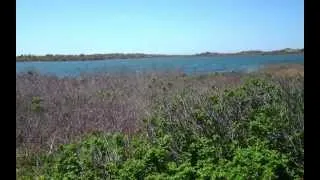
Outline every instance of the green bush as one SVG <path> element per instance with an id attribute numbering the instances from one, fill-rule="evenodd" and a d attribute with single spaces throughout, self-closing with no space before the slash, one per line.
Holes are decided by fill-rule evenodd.
<path id="1" fill-rule="evenodd" d="M 179 94 L 169 102 L 165 102 L 158 105 L 159 110 L 154 112 L 153 116 L 145 120 L 145 129 L 140 133 L 130 137 L 120 134 L 93 134 L 77 142 L 63 146 L 53 154 L 45 156 L 38 166 L 36 176 L 43 178 L 64 179 L 288 179 L 301 178 L 304 174 L 303 166 L 304 154 L 303 138 L 304 134 L 303 119 L 303 92 L 300 79 L 291 79 L 283 82 L 267 77 L 262 79 L 250 78 L 241 86 L 220 92 L 211 91 L 203 95 L 196 95 L 191 91 L 186 91 Z"/>
<path id="2" fill-rule="evenodd" d="M 39 112 L 43 110 L 43 106 L 42 108 L 41 103 L 43 101 L 40 97 L 36 96 L 34 97 L 32 97 L 31 106 L 31 110 L 35 112 Z"/>

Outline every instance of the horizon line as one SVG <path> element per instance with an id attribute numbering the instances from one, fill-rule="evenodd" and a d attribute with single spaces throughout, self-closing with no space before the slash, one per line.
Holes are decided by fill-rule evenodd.
<path id="1" fill-rule="evenodd" d="M 21 54 L 17 55 L 16 53 L 16 57 L 21 56 L 46 56 L 50 55 L 55 56 L 64 55 L 69 56 L 73 56 L 86 55 L 84 56 L 91 55 L 97 55 L 116 54 L 135 54 L 154 55 L 164 55 L 175 56 L 194 55 L 205 53 L 209 53 L 228 54 L 234 54 L 243 52 L 254 51 L 268 52 L 286 50 L 286 49 L 297 50 L 304 50 L 304 47 L 300 48 L 285 48 L 268 50 L 254 49 L 247 50 L 231 51 L 227 52 L 211 51 L 204 51 L 196 53 L 184 54 L 185 53 L 177 54 L 158 53 L 151 53 L 133 52 L 121 52 L 103 53 L 90 53 L 86 54 L 82 53 L 74 54 L 58 54 L 60 53 L 54 54 L 49 53 L 43 54 L 30 54 L 32 53 L 25 54 Z"/>

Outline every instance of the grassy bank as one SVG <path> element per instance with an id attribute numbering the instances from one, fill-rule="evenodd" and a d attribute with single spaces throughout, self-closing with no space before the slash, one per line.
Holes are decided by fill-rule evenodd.
<path id="1" fill-rule="evenodd" d="M 189 76 L 179 73 L 128 74 L 112 75 L 103 74 L 78 78 L 59 78 L 34 74 L 20 74 L 16 76 L 17 111 L 16 115 L 17 175 L 20 179 L 31 179 L 36 177 L 42 179 L 161 179 L 250 179 L 263 178 L 267 179 L 302 178 L 304 173 L 304 90 L 303 65 L 269 67 L 259 72 L 247 74 L 239 73 L 232 73 Z"/>

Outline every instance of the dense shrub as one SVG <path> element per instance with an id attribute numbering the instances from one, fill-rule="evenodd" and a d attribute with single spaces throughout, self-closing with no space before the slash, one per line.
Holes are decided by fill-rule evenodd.
<path id="1" fill-rule="evenodd" d="M 208 75 L 201 79 L 197 79 L 196 76 L 186 76 L 180 73 L 175 72 L 161 73 L 149 73 L 133 74 L 129 73 L 111 74 L 88 74 L 78 77 L 64 77 L 62 78 L 34 73 L 17 74 L 16 79 L 16 144 L 18 149 L 53 151 L 59 144 L 65 144 L 82 135 L 93 131 L 114 132 L 122 132 L 128 134 L 134 133 L 141 128 L 142 119 L 152 114 L 157 103 L 164 99 L 170 100 L 173 95 L 186 88 L 193 89 L 199 94 L 203 93 L 212 87 L 221 88 L 239 83 L 241 75 L 222 75 L 224 76 Z"/>
<path id="2" fill-rule="evenodd" d="M 50 154 L 46 154 L 37 159 L 28 158 L 37 168 L 28 168 L 29 176 L 26 172 L 20 174 L 19 177 L 36 176 L 40 178 L 52 179 L 296 179 L 304 176 L 304 145 L 303 141 L 304 131 L 303 119 L 304 113 L 303 77 L 284 79 L 268 76 L 260 78 L 249 78 L 240 86 L 223 90 L 209 90 L 201 94 L 193 90 L 185 90 L 167 98 L 160 98 L 155 104 L 156 108 L 150 117 L 144 119 L 144 125 L 140 132 L 132 136 L 128 136 L 122 133 L 110 134 L 99 133 L 90 135 L 73 143 L 61 146 L 58 150 Z"/>

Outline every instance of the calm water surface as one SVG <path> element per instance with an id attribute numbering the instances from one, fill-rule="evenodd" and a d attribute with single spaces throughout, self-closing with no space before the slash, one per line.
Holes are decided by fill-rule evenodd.
<path id="1" fill-rule="evenodd" d="M 99 60 L 95 61 L 76 61 L 54 62 L 16 62 L 16 73 L 20 72 L 35 71 L 42 74 L 48 74 L 60 76 L 77 76 L 83 73 L 108 72 L 137 72 L 160 71 L 167 71 L 178 70 L 188 74 L 195 73 L 219 72 L 238 71 L 253 71 L 265 65 L 271 64 L 290 63 L 304 63 L 304 55 L 300 54 L 294 55 L 253 55 L 247 56 L 243 55 L 239 56 L 204 57 L 162 57 L 154 58 L 132 59 Z"/>

